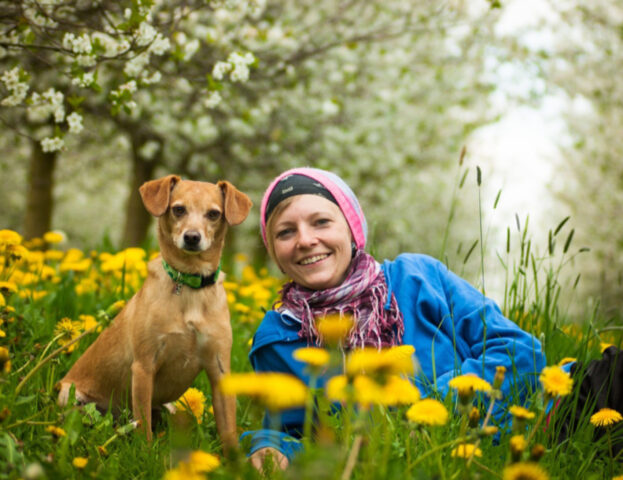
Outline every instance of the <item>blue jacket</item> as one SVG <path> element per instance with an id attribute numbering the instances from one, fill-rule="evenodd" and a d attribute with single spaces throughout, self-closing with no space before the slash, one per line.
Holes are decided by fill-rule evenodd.
<path id="1" fill-rule="evenodd" d="M 404 318 L 404 330 L 403 343 L 414 346 L 420 369 L 413 380 L 424 396 L 435 394 L 445 397 L 448 391 L 448 382 L 457 375 L 472 373 L 492 382 L 498 365 L 506 367 L 507 374 L 502 389 L 506 401 L 521 405 L 527 395 L 536 388 L 538 375 L 545 365 L 545 358 L 538 340 L 503 316 L 498 306 L 467 282 L 448 270 L 444 264 L 429 256 L 417 254 L 402 254 L 393 261 L 386 260 L 382 266 L 389 292 L 394 294 Z M 305 371 L 305 365 L 291 357 L 294 350 L 308 345 L 298 335 L 300 320 L 270 310 L 265 316 L 254 337 L 250 360 L 255 372 L 274 371 L 293 374 L 308 383 L 309 379 Z M 264 422 L 265 429 L 242 434 L 251 437 L 251 452 L 270 445 L 283 452 L 289 459 L 301 446 L 293 437 L 300 436 L 303 422 L 303 409 L 293 409 L 282 413 L 280 420 L 281 431 L 270 430 L 272 419 L 267 415 Z M 504 407 L 498 403 L 493 415 L 500 419 L 504 414 Z M 327 379 L 319 379 L 318 386 L 322 387 Z"/>

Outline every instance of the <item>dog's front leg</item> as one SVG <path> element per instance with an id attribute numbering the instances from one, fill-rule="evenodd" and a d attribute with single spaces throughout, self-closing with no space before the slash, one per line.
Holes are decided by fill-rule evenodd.
<path id="1" fill-rule="evenodd" d="M 132 365 L 132 401 L 133 415 L 136 420 L 140 420 L 141 428 L 144 432 L 148 441 L 152 440 L 151 416 L 152 406 L 153 385 L 154 373 L 152 368 L 149 368 L 139 361 L 135 361 Z"/>
<path id="2" fill-rule="evenodd" d="M 236 400 L 235 396 L 225 395 L 220 390 L 219 382 L 223 376 L 230 373 L 230 360 L 229 356 L 222 355 L 218 352 L 214 357 L 213 361 L 209 363 L 206 369 L 211 386 L 214 414 L 217 430 L 222 441 L 225 452 L 231 451 L 236 449 L 238 444 L 236 430 Z"/>

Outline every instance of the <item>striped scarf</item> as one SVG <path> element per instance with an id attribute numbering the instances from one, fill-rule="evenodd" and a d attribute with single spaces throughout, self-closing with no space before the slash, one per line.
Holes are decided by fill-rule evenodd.
<path id="1" fill-rule="evenodd" d="M 387 311 L 384 307 L 387 302 L 388 290 L 384 275 L 374 258 L 362 250 L 358 250 L 353 258 L 346 278 L 339 286 L 323 290 L 311 290 L 292 282 L 286 283 L 280 293 L 282 301 L 279 311 L 289 310 L 303 322 L 298 336 L 319 346 L 320 342 L 315 320 L 330 314 L 353 315 L 354 325 L 345 342 L 345 348 L 370 346 L 378 348 L 396 345 L 401 343 L 404 330 L 403 318 L 393 294 Z"/>

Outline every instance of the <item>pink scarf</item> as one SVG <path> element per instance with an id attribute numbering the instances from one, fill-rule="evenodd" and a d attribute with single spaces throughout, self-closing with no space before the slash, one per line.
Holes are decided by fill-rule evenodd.
<path id="1" fill-rule="evenodd" d="M 339 286 L 323 290 L 311 290 L 292 282 L 287 283 L 281 291 L 282 305 L 277 309 L 281 312 L 288 310 L 298 317 L 302 323 L 299 336 L 319 346 L 319 337 L 314 319 L 323 317 L 328 314 L 353 315 L 354 325 L 345 342 L 345 347 L 350 348 L 369 346 L 380 348 L 400 344 L 404 330 L 403 318 L 393 294 L 391 295 L 390 308 L 386 311 L 383 306 L 387 303 L 388 291 L 383 273 L 374 258 L 362 250 L 358 250 L 352 261 L 346 278 Z"/>

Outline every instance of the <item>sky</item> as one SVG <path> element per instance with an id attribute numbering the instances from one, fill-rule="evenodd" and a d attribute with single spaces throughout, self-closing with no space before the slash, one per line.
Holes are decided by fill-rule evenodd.
<path id="1" fill-rule="evenodd" d="M 565 126 L 562 116 L 568 100 L 561 94 L 550 93 L 541 79 L 521 66 L 511 63 L 501 65 L 492 59 L 489 68 L 499 88 L 494 97 L 494 106 L 504 113 L 499 121 L 481 128 L 472 135 L 468 142 L 468 150 L 471 162 L 482 167 L 484 196 L 493 201 L 501 188 L 502 194 L 494 216 L 491 220 L 505 237 L 506 226 L 515 226 L 515 213 L 522 221 L 529 215 L 531 225 L 540 230 L 552 228 L 565 216 L 563 212 L 553 212 L 550 207 L 551 195 L 549 187 L 561 157 L 558 144 L 565 136 Z M 503 13 L 497 26 L 498 34 L 518 35 L 522 43 L 534 49 L 548 49 L 555 40 L 546 25 L 550 22 L 556 22 L 556 18 L 545 0 L 515 0 L 504 3 Z M 508 101 L 508 95 L 525 94 L 531 91 L 544 96 L 538 106 L 518 106 Z"/>

